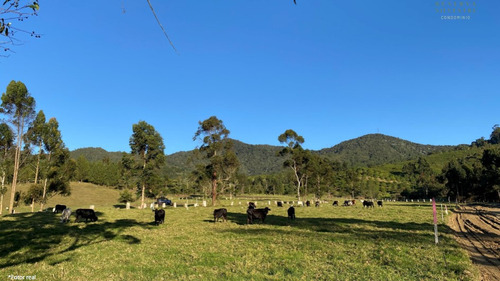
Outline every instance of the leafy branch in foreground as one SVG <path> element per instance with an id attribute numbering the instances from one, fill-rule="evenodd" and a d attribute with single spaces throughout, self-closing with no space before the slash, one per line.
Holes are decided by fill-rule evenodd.
<path id="1" fill-rule="evenodd" d="M 14 22 L 22 22 L 32 16 L 36 16 L 39 9 L 39 0 L 33 0 L 25 1 L 19 0 L 5 0 L 0 8 L 0 48 L 5 52 L 14 52 L 9 46 L 22 44 L 22 41 L 15 37 L 17 32 L 28 34 L 33 37 L 40 38 L 40 34 L 33 31 L 27 31 L 18 27 Z"/>

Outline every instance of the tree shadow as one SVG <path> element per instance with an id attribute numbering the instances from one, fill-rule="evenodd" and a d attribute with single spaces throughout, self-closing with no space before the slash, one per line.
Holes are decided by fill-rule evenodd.
<path id="1" fill-rule="evenodd" d="M 21 214 L 9 215 L 0 221 L 0 269 L 25 263 L 36 263 L 57 255 L 64 254 L 89 245 L 98 244 L 110 240 L 114 240 L 129 244 L 140 244 L 141 240 L 135 236 L 122 234 L 127 228 L 139 226 L 149 229 L 151 224 L 130 219 L 121 219 L 113 222 L 103 221 L 88 223 L 61 223 L 58 215 L 51 213 L 23 213 Z M 71 241 L 68 246 L 65 246 L 69 238 Z M 65 260 L 59 260 L 57 263 L 63 262 Z M 66 257 L 66 261 L 72 258 Z"/>
<path id="2" fill-rule="evenodd" d="M 347 234 L 351 234 L 360 239 L 386 239 L 399 241 L 410 242 L 414 239 L 421 239 L 433 241 L 433 232 L 434 227 L 432 223 L 418 223 L 412 222 L 404 223 L 392 221 L 387 221 L 369 220 L 353 218 L 333 218 L 311 217 L 303 218 L 299 217 L 294 220 L 289 220 L 286 216 L 272 215 L 268 215 L 264 223 L 256 222 L 249 224 L 247 228 L 224 229 L 220 231 L 223 231 L 245 234 L 258 233 L 268 233 L 271 235 L 278 233 L 287 234 L 292 234 L 294 229 L 303 230 L 307 230 L 312 239 L 318 233 Z M 228 220 L 239 225 L 246 225 L 247 218 L 246 213 L 232 213 L 228 212 Z M 439 225 L 440 232 L 447 233 L 452 233 L 451 228 L 445 225 Z M 268 225 L 282 227 L 284 228 L 267 228 L 257 227 L 253 228 L 254 225 Z"/>

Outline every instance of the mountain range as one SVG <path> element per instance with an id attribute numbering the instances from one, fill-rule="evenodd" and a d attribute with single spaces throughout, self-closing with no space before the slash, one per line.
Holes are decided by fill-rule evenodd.
<path id="1" fill-rule="evenodd" d="M 456 146 L 445 146 L 425 145 L 412 142 L 398 138 L 381 134 L 369 134 L 360 137 L 342 142 L 332 147 L 319 150 L 313 150 L 313 152 L 333 160 L 341 161 L 353 166 L 367 167 L 416 159 L 421 156 L 454 149 Z M 247 144 L 237 140 L 233 140 L 234 144 L 234 149 L 240 161 L 241 169 L 245 174 L 250 175 L 270 174 L 282 171 L 283 159 L 277 156 L 277 152 L 283 148 L 280 146 Z M 114 162 L 120 161 L 123 152 L 108 152 L 101 148 L 81 148 L 71 152 L 71 157 L 76 159 L 81 156 L 86 157 L 88 161 L 99 161 L 105 159 Z M 167 168 L 179 171 L 184 171 L 193 169 L 194 165 L 193 160 L 194 149 L 193 151 L 177 152 L 166 156 Z"/>

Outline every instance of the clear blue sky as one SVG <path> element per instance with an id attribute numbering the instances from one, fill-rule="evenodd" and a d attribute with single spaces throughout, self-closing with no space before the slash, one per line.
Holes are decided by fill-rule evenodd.
<path id="1" fill-rule="evenodd" d="M 84 147 L 101 147 L 109 151 L 130 151 L 129 144 L 133 124 L 143 120 L 153 125 L 164 139 L 167 154 L 193 149 L 200 143 L 191 141 L 200 121 L 214 115 L 223 120 L 232 137 L 247 143 L 279 145 L 277 137 L 287 129 L 293 129 L 305 138 L 304 147 L 311 149 L 321 149 L 370 133 L 381 133 L 424 144 L 443 145 L 467 144 L 482 136 L 489 138 L 493 125 L 500 123 L 500 1 L 461 1 L 475 7 L 475 13 L 438 12 L 439 5 L 460 5 L 460 1 L 360 1 L 298 0 L 295 6 L 292 0 L 170 1 L 151 0 L 157 13 L 179 53 L 174 52 L 156 22 L 145 0 L 90 1 L 41 1 L 39 16 L 23 22 L 21 27 L 44 34 L 40 39 L 18 36 L 25 39 L 24 45 L 13 47 L 16 53 L 7 58 L 0 58 L 0 87 L 2 94 L 11 80 L 24 82 L 37 102 L 37 109 L 58 120 L 65 144 L 71 150 Z M 440 16 L 469 15 L 469 20 L 445 20 Z"/>

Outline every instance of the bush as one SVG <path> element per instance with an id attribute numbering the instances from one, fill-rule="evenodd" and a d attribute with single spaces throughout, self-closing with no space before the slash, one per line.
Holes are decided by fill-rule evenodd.
<path id="1" fill-rule="evenodd" d="M 133 197 L 133 193 L 127 190 L 122 191 L 124 192 L 120 192 L 120 196 L 118 200 L 121 203 L 132 202 L 136 200 Z"/>

